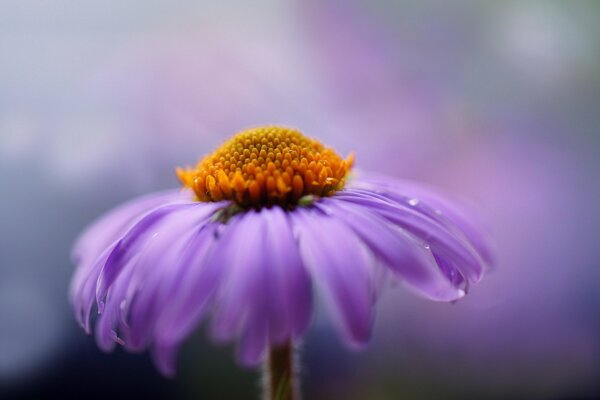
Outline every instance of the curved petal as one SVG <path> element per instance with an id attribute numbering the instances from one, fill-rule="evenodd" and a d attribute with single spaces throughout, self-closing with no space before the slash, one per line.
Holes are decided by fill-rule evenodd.
<path id="1" fill-rule="evenodd" d="M 254 301 L 254 306 L 248 312 L 244 326 L 241 329 L 239 342 L 237 348 L 237 357 L 240 363 L 245 366 L 252 367 L 258 365 L 265 355 L 268 344 L 269 328 L 267 315 L 262 313 L 266 311 L 267 303 L 264 299 L 261 301 Z"/>
<path id="2" fill-rule="evenodd" d="M 118 299 L 123 298 L 123 294 L 126 290 L 130 278 L 134 270 L 130 268 L 121 275 L 119 280 L 109 290 L 107 296 L 107 305 L 103 313 L 98 316 L 95 327 L 95 337 L 98 347 L 107 352 L 112 351 L 117 343 L 122 345 L 126 344 L 118 334 L 123 335 L 123 331 L 128 327 L 119 325 L 121 318 L 121 308 Z"/>
<path id="3" fill-rule="evenodd" d="M 395 227 L 377 213 L 349 202 L 340 202 L 333 199 L 323 199 L 318 206 L 326 209 L 332 216 L 342 221 L 352 229 L 383 263 L 403 278 L 408 285 L 432 300 L 447 301 L 456 300 L 464 295 L 464 291 L 453 285 L 440 269 L 430 251 L 401 229 Z"/>
<path id="4" fill-rule="evenodd" d="M 420 183 L 382 176 L 371 173 L 365 173 L 361 171 L 359 175 L 349 181 L 348 187 L 368 190 L 391 197 L 396 201 L 419 210 L 432 217 L 436 217 L 442 220 L 445 219 L 462 233 L 478 252 L 486 263 L 488 267 L 494 264 L 493 255 L 483 231 L 474 215 L 469 215 L 457 202 L 453 202 L 440 194 L 435 189 Z"/>
<path id="5" fill-rule="evenodd" d="M 223 252 L 222 240 L 218 234 L 219 224 L 215 223 L 209 223 L 199 229 L 187 243 L 181 254 L 180 259 L 176 267 L 180 272 L 179 278 L 169 293 L 169 302 L 165 306 L 158 321 L 157 332 L 158 338 L 166 343 L 180 341 L 193 329 L 196 320 L 200 317 L 217 285 L 221 273 L 224 269 L 221 259 Z"/>
<path id="6" fill-rule="evenodd" d="M 181 249 L 197 228 L 202 227 L 217 208 L 214 204 L 198 204 L 191 207 L 177 208 L 164 215 L 160 222 L 156 222 L 151 234 L 135 237 L 140 241 L 137 253 L 130 258 L 125 257 L 123 264 L 119 265 L 120 272 L 116 276 L 107 293 L 104 308 L 97 324 L 97 337 L 100 347 L 109 349 L 108 341 L 115 339 L 117 330 L 121 336 L 118 340 L 131 350 L 138 350 L 148 345 L 152 338 L 153 328 L 157 314 L 167 300 L 166 294 L 181 272 L 177 267 Z"/>
<path id="7" fill-rule="evenodd" d="M 304 267 L 287 213 L 278 206 L 271 209 L 266 209 L 261 212 L 263 216 L 262 220 L 265 226 L 265 239 L 263 243 L 263 251 L 269 253 L 269 260 L 263 265 L 269 277 L 266 289 L 269 294 L 269 332 L 272 344 L 283 344 L 290 336 L 297 337 L 302 335 L 310 322 L 312 307 L 312 291 L 310 277 Z"/>
<path id="8" fill-rule="evenodd" d="M 73 305 L 76 320 L 84 329 L 90 335 L 90 318 L 92 309 L 96 299 L 96 285 L 99 274 L 108 257 L 114 248 L 114 246 L 110 246 L 105 250 L 97 260 L 93 263 L 91 267 L 85 268 L 81 267 L 76 270 L 75 275 L 71 284 L 71 301 Z"/>
<path id="9" fill-rule="evenodd" d="M 157 234 L 150 239 L 137 260 L 134 275 L 127 289 L 126 303 L 120 305 L 125 314 L 123 318 L 128 324 L 131 331 L 126 344 L 134 349 L 146 346 L 154 333 L 154 326 L 160 313 L 171 301 L 170 293 L 177 289 L 182 277 L 192 265 L 180 261 L 184 249 L 198 230 L 202 230 L 210 222 L 210 218 L 219 206 L 214 204 L 198 203 L 198 207 L 175 214 L 161 225 Z"/>
<path id="10" fill-rule="evenodd" d="M 96 282 L 107 259 L 114 248 L 116 242 L 141 218 L 150 211 L 164 205 L 190 202 L 192 192 L 177 190 L 156 193 L 135 199 L 119 207 L 102 217 L 82 234 L 75 244 L 72 256 L 77 266 L 69 288 L 70 299 L 73 304 L 77 321 L 89 332 L 89 316 L 93 304 L 95 300 Z"/>
<path id="11" fill-rule="evenodd" d="M 365 343 L 370 337 L 374 313 L 375 291 L 375 271 L 374 260 L 368 253 L 365 246 L 352 230 L 340 221 L 314 209 L 298 208 L 290 215 L 298 240 L 302 258 L 314 281 L 319 286 L 334 319 L 338 321 L 343 335 L 351 344 L 358 345 Z"/>
<path id="12" fill-rule="evenodd" d="M 177 189 L 154 193 L 131 200 L 103 215 L 90 225 L 78 238 L 73 248 L 72 258 L 75 263 L 80 265 L 88 261 L 93 262 L 102 252 L 107 247 L 115 241 L 115 239 L 123 234 L 142 216 L 153 209 L 164 205 L 191 202 L 193 194 L 190 191 Z"/>
<path id="13" fill-rule="evenodd" d="M 229 222 L 222 241 L 228 248 L 222 253 L 223 261 L 224 275 L 216 297 L 216 308 L 212 323 L 212 334 L 218 341 L 229 341 L 239 334 L 253 339 L 241 341 L 252 345 L 252 349 L 243 348 L 240 352 L 240 357 L 250 353 L 254 358 L 260 356 L 267 344 L 267 295 L 262 288 L 263 281 L 269 277 L 264 274 L 263 266 L 268 256 L 261 251 L 261 245 L 264 235 L 264 227 L 257 212 L 250 211 L 232 218 Z M 253 360 L 241 359 L 245 364 Z"/>
<path id="14" fill-rule="evenodd" d="M 257 212 L 252 211 L 235 218 L 227 241 L 232 250 L 223 262 L 228 268 L 218 293 L 217 308 L 213 322 L 213 333 L 218 340 L 230 340 L 236 334 L 240 335 L 238 355 L 241 364 L 254 365 L 262 359 L 267 344 L 280 344 L 303 333 L 310 321 L 312 300 L 311 295 L 310 279 L 302 263 L 287 215 L 279 206 Z"/>
<path id="15" fill-rule="evenodd" d="M 460 288 L 466 294 L 469 288 L 469 281 L 465 279 L 460 270 L 453 261 L 439 254 L 432 252 L 433 255 L 440 270 L 455 287 Z"/>
<path id="16" fill-rule="evenodd" d="M 377 213 L 383 217 L 421 239 L 435 251 L 443 255 L 457 260 L 456 264 L 464 275 L 470 280 L 476 282 L 480 280 L 485 269 L 485 264 L 479 255 L 469 243 L 451 231 L 438 221 L 416 211 L 375 193 L 364 190 L 349 189 L 336 194 L 336 199 L 357 204 Z"/>
<path id="17" fill-rule="evenodd" d="M 225 252 L 224 243 L 218 233 L 221 226 L 217 223 L 208 223 L 196 232 L 183 249 L 177 267 L 180 272 L 177 282 L 172 286 L 168 296 L 168 302 L 163 307 L 159 314 L 156 324 L 153 348 L 155 360 L 162 372 L 168 375 L 174 373 L 177 348 L 183 341 L 200 323 L 201 319 L 205 315 L 220 281 L 224 268 L 221 259 Z"/>
<path id="18" fill-rule="evenodd" d="M 142 218 L 120 239 L 115 244 L 113 249 L 110 254 L 99 275 L 96 290 L 96 296 L 100 313 L 104 304 L 104 299 L 109 288 L 117 277 L 121 270 L 131 262 L 139 255 L 144 246 L 151 237 L 159 232 L 157 229 L 166 217 L 175 215 L 175 214 L 198 206 L 198 202 L 197 203 L 184 204 L 168 205 L 160 207 L 148 213 Z"/>

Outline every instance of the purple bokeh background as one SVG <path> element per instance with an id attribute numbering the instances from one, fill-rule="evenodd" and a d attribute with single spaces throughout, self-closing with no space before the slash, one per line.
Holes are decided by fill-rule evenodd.
<path id="1" fill-rule="evenodd" d="M 178 378 L 169 382 L 158 377 L 146 355 L 101 354 L 73 321 L 66 294 L 73 268 L 67 256 L 77 234 L 98 214 L 136 195 L 177 185 L 172 168 L 191 163 L 238 129 L 265 123 L 281 123 L 295 126 L 345 153 L 355 150 L 360 168 L 431 183 L 475 208 L 494 239 L 498 267 L 463 300 L 455 304 L 429 303 L 398 287 L 388 291 L 381 301 L 372 343 L 363 353 L 348 353 L 337 340 L 325 318 L 317 317 L 304 347 L 306 397 L 312 399 L 479 398 L 600 396 L 600 258 L 597 247 L 600 153 L 600 50 L 598 46 L 600 8 L 595 2 L 442 2 L 276 1 L 218 3 L 107 1 L 82 4 L 10 0 L 0 5 L 0 184 L 0 394 L 18 398 L 105 396 L 134 392 L 172 398 L 241 398 L 255 390 L 256 374 L 236 369 L 230 349 L 214 348 L 202 332 L 184 350 Z"/>

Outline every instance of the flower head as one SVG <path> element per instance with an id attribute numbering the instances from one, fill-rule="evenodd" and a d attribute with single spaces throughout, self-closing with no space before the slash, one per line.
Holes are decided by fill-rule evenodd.
<path id="1" fill-rule="evenodd" d="M 243 207 L 253 206 L 259 208 L 276 204 L 284 207 L 294 205 L 305 195 L 329 196 L 343 187 L 346 175 L 353 162 L 353 155 L 344 161 L 331 149 L 327 148 L 317 141 L 306 137 L 296 130 L 277 126 L 267 126 L 244 131 L 236 135 L 213 153 L 201 160 L 195 168 L 187 169 L 178 169 L 178 174 L 184 185 L 194 190 L 199 201 L 211 201 L 230 200 Z"/>
<path id="2" fill-rule="evenodd" d="M 470 284 L 479 281 L 492 259 L 482 236 L 459 208 L 422 185 L 364 173 L 349 174 L 353 157 L 344 160 L 332 150 L 292 129 L 270 126 L 241 132 L 193 168 L 177 170 L 185 189 L 154 194 L 134 200 L 114 210 L 89 228 L 74 247 L 74 259 L 78 266 L 70 288 L 77 319 L 89 332 L 91 311 L 96 304 L 99 314 L 95 327 L 98 345 L 108 351 L 118 342 L 133 351 L 151 347 L 159 368 L 166 374 L 173 374 L 178 346 L 206 319 L 210 320 L 212 336 L 221 341 L 238 340 L 238 358 L 243 364 L 254 365 L 261 361 L 267 349 L 302 338 L 310 322 L 316 294 L 323 298 L 347 343 L 360 346 L 369 339 L 382 277 L 398 277 L 411 289 L 430 299 L 451 302 L 464 296 Z"/>

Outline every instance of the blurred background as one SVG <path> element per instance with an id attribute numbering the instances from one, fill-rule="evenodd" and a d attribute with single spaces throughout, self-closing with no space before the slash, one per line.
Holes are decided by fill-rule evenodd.
<path id="1" fill-rule="evenodd" d="M 434 184 L 478 210 L 493 236 L 498 265 L 465 299 L 455 304 L 431 303 L 397 287 L 381 298 L 372 343 L 361 353 L 345 350 L 323 316 L 316 317 L 302 350 L 305 399 L 533 399 L 600 398 L 600 258 L 598 237 L 600 189 L 600 3 L 593 1 L 452 1 L 336 0 L 198 1 L 139 1 L 5 0 L 0 3 L 0 399 L 84 398 L 253 399 L 260 383 L 256 372 L 237 368 L 231 348 L 213 346 L 202 330 L 182 349 L 177 378 L 167 380 L 157 373 L 147 354 L 101 353 L 74 321 L 66 293 L 74 267 L 68 256 L 77 234 L 104 211 L 139 194 L 177 186 L 173 167 L 191 164 L 231 134 L 246 127 L 269 123 L 292 125 L 345 153 L 356 150 L 358 167 Z"/>

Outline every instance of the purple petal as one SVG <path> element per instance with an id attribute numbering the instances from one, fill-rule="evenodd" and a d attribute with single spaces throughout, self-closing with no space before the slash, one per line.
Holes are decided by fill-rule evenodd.
<path id="1" fill-rule="evenodd" d="M 476 282 L 480 280 L 485 269 L 485 264 L 469 243 L 449 230 L 440 222 L 401 204 L 366 190 L 349 189 L 336 194 L 336 199 L 356 204 L 377 213 L 386 219 L 408 231 L 422 240 L 434 250 L 440 254 L 456 259 L 461 272 L 472 281 Z"/>
<path id="2" fill-rule="evenodd" d="M 82 234 L 74 247 L 73 258 L 78 265 L 70 286 L 70 299 L 74 306 L 77 321 L 89 332 L 89 315 L 95 299 L 96 283 L 102 269 L 108 257 L 114 248 L 116 242 L 142 217 L 150 211 L 162 205 L 177 204 L 191 201 L 191 192 L 178 190 L 148 195 L 131 201 L 110 212 L 95 223 Z"/>
<path id="3" fill-rule="evenodd" d="M 114 247 L 112 246 L 105 250 L 92 266 L 87 268 L 81 267 L 77 269 L 73 280 L 71 284 L 71 301 L 73 304 L 76 320 L 85 330 L 89 334 L 91 333 L 90 324 L 90 319 L 91 311 L 96 300 L 96 283 L 101 270 L 107 259 Z"/>
<path id="4" fill-rule="evenodd" d="M 334 319 L 338 321 L 343 335 L 352 344 L 364 344 L 370 337 L 374 313 L 373 306 L 376 298 L 374 276 L 375 272 L 374 261 L 369 255 L 364 244 L 357 237 L 352 230 L 336 218 L 330 217 L 314 209 L 298 208 L 290 214 L 299 243 L 301 255 L 314 280 L 320 287 Z"/>
<path id="5" fill-rule="evenodd" d="M 179 275 L 177 264 L 181 248 L 198 227 L 203 226 L 218 206 L 214 204 L 198 204 L 192 207 L 178 208 L 166 214 L 161 222 L 157 222 L 152 234 L 140 239 L 139 251 L 120 267 L 121 271 L 114 280 L 106 296 L 105 306 L 97 325 L 97 337 L 100 347 L 109 348 L 107 342 L 115 339 L 117 330 L 121 335 L 120 341 L 124 339 L 126 347 L 132 350 L 137 350 L 147 346 L 151 339 L 157 312 L 165 301 L 165 293 Z"/>
<path id="6" fill-rule="evenodd" d="M 469 286 L 469 282 L 465 279 L 460 270 L 453 261 L 446 258 L 434 252 L 433 255 L 435 259 L 437 264 L 442 272 L 447 278 L 455 287 L 459 287 L 465 294 L 468 290 Z"/>
<path id="7" fill-rule="evenodd" d="M 200 323 L 213 296 L 223 271 L 223 265 L 220 261 L 225 249 L 217 235 L 217 231 L 220 226 L 216 223 L 209 223 L 197 232 L 188 242 L 181 254 L 181 258 L 176 268 L 180 271 L 177 281 L 172 285 L 167 297 L 168 301 L 163 306 L 157 319 L 155 330 L 154 355 L 157 363 L 163 372 L 170 373 L 174 372 L 175 354 L 177 349 L 180 344 Z"/>
<path id="8" fill-rule="evenodd" d="M 256 212 L 250 211 L 229 222 L 235 225 L 227 228 L 232 232 L 226 240 L 231 249 L 223 263 L 227 271 L 218 293 L 217 308 L 213 322 L 213 333 L 218 340 L 231 340 L 235 334 L 240 334 L 240 341 L 238 351 L 239 360 L 246 365 L 254 365 L 260 361 L 268 343 L 280 344 L 302 334 L 310 321 L 312 300 L 309 276 L 303 266 L 287 215 L 280 207 L 274 207 Z"/>
<path id="9" fill-rule="evenodd" d="M 169 377 L 174 377 L 176 370 L 177 355 L 179 344 L 161 343 L 156 343 L 152 349 L 152 357 L 156 366 L 157 366 L 161 373 Z"/>
<path id="10" fill-rule="evenodd" d="M 268 322 L 264 315 L 259 314 L 262 310 L 258 310 L 254 308 L 249 311 L 245 326 L 242 331 L 237 350 L 238 361 L 244 366 L 253 367 L 259 364 L 264 357 L 266 349 L 268 345 Z"/>
<path id="11" fill-rule="evenodd" d="M 105 248 L 114 243 L 115 239 L 121 236 L 142 216 L 153 209 L 164 205 L 191 202 L 193 194 L 189 191 L 175 190 L 170 190 L 164 192 L 154 193 L 131 200 L 103 215 L 80 235 L 73 249 L 72 257 L 74 262 L 79 265 L 88 261 L 93 262 L 102 252 Z"/>
<path id="12" fill-rule="evenodd" d="M 148 239 L 158 233 L 157 228 L 162 220 L 166 217 L 191 208 L 197 207 L 199 203 L 189 203 L 191 204 L 168 205 L 156 209 L 147 214 L 130 229 L 115 245 L 106 262 L 103 267 L 98 279 L 96 293 L 98 305 L 101 313 L 105 297 L 108 290 L 122 269 L 138 255 Z"/>
<path id="13" fill-rule="evenodd" d="M 216 310 L 212 323 L 212 332 L 215 338 L 220 341 L 228 341 L 232 339 L 241 331 L 250 310 L 257 317 L 266 316 L 266 294 L 260 290 L 261 281 L 268 278 L 264 275 L 262 266 L 268 255 L 261 252 L 261 244 L 264 236 L 263 229 L 258 213 L 250 211 L 231 219 L 223 233 L 221 241 L 223 248 L 218 251 L 222 253 L 223 280 L 217 294 Z"/>
<path id="14" fill-rule="evenodd" d="M 263 249 L 269 254 L 269 259 L 264 265 L 269 278 L 266 282 L 265 290 L 269 293 L 269 332 L 272 344 L 281 344 L 289 339 L 290 334 L 297 338 L 304 333 L 310 321 L 312 309 L 312 292 L 310 278 L 302 262 L 297 243 L 290 223 L 288 214 L 279 207 L 275 207 L 262 211 L 265 234 Z"/>
<path id="15" fill-rule="evenodd" d="M 127 327 L 118 325 L 121 319 L 121 314 L 120 299 L 123 298 L 123 294 L 126 290 L 128 283 L 134 269 L 129 269 L 122 274 L 117 282 L 108 290 L 106 306 L 104 312 L 97 318 L 95 329 L 95 336 L 96 342 L 101 349 L 107 352 L 112 350 L 116 343 L 124 344 L 123 339 L 117 335 L 119 331 L 122 334 Z"/>
<path id="16" fill-rule="evenodd" d="M 210 298 L 216 287 L 223 268 L 220 258 L 224 249 L 219 240 L 217 233 L 218 224 L 210 223 L 200 228 L 187 243 L 175 268 L 179 270 L 179 276 L 169 292 L 169 300 L 165 305 L 157 324 L 157 336 L 159 340 L 165 343 L 179 342 L 189 334 L 201 317 Z"/>
<path id="17" fill-rule="evenodd" d="M 434 300 L 447 301 L 455 300 L 463 296 L 464 292 L 453 285 L 439 268 L 430 251 L 401 229 L 395 227 L 375 212 L 348 202 L 341 202 L 334 199 L 322 199 L 318 206 L 326 209 L 332 216 L 342 221 L 360 237 L 380 260 L 403 278 L 405 282 L 422 294 Z"/>
<path id="18" fill-rule="evenodd" d="M 130 326 L 130 334 L 128 342 L 128 346 L 135 348 L 145 347 L 151 339 L 154 332 L 154 325 L 161 311 L 171 300 L 169 295 L 189 266 L 180 262 L 183 249 L 198 230 L 203 228 L 210 220 L 211 216 L 218 206 L 214 204 L 203 204 L 199 203 L 197 207 L 172 215 L 159 227 L 158 234 L 152 237 L 145 246 L 136 263 L 135 273 L 129 285 L 125 304 L 126 318 Z"/>
<path id="19" fill-rule="evenodd" d="M 478 252 L 489 267 L 494 263 L 493 257 L 482 229 L 478 225 L 475 216 L 469 214 L 457 203 L 453 203 L 434 189 L 423 184 L 378 175 L 370 173 L 366 174 L 362 172 L 350 181 L 349 187 L 368 190 L 391 197 L 396 201 L 405 204 L 429 215 L 440 219 L 444 218 L 462 233 Z"/>

